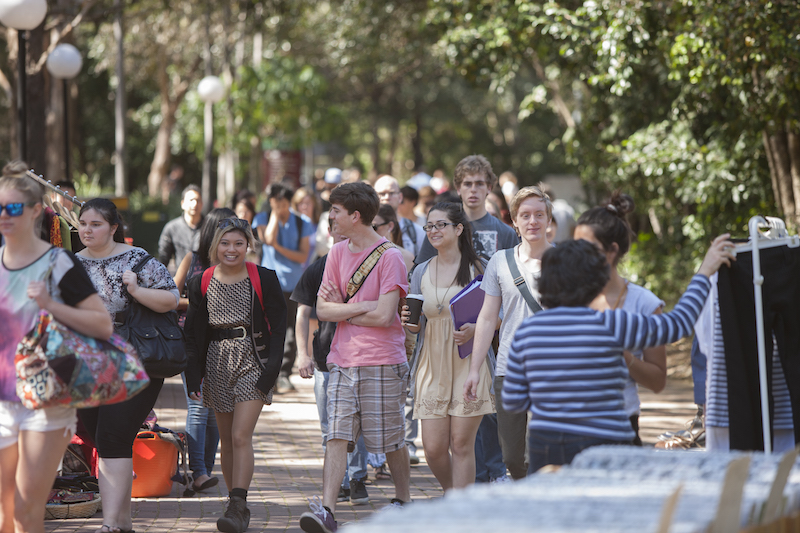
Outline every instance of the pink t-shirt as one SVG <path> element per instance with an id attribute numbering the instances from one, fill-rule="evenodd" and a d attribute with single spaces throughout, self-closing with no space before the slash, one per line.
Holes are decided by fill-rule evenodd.
<path id="1" fill-rule="evenodd" d="M 391 365 L 407 362 L 405 347 L 405 336 L 399 315 L 396 314 L 390 327 L 373 327 L 353 325 L 343 321 L 338 323 L 327 361 L 342 367 L 351 367 Z M 400 297 L 405 297 L 408 291 L 407 272 L 400 249 L 390 248 L 384 252 L 376 265 L 350 302 L 375 301 L 382 295 L 399 289 Z M 344 299 L 348 281 L 374 248 L 387 240 L 382 239 L 369 249 L 355 254 L 348 249 L 349 240 L 335 244 L 329 252 L 323 277 L 323 283 L 332 282 L 339 288 Z"/>

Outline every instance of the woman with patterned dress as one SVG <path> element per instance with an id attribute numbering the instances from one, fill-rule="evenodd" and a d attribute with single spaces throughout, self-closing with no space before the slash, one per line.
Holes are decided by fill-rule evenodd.
<path id="1" fill-rule="evenodd" d="M 254 468 L 253 433 L 263 406 L 271 403 L 273 387 L 278 376 L 282 360 L 287 318 L 285 301 L 275 271 L 256 266 L 258 279 L 251 280 L 245 260 L 248 245 L 253 246 L 254 241 L 249 223 L 236 217 L 220 220 L 209 254 L 210 259 L 217 264 L 201 276 L 196 276 L 188 281 L 189 304 L 186 326 L 189 363 L 186 374 L 189 397 L 214 410 L 220 436 L 222 473 L 229 491 L 229 499 L 224 516 L 217 520 L 217 528 L 225 533 L 242 533 L 249 526 L 250 514 L 246 499 Z"/>
<path id="2" fill-rule="evenodd" d="M 491 390 L 492 378 L 488 364 L 482 367 L 477 396 L 474 400 L 466 401 L 463 395 L 464 382 L 469 374 L 470 358 L 460 359 L 457 346 L 467 343 L 474 334 L 475 324 L 465 324 L 456 332 L 449 306 L 450 300 L 478 274 L 483 271 L 483 266 L 474 249 L 468 222 L 459 204 L 442 202 L 434 205 L 428 215 L 428 222 L 424 228 L 431 244 L 438 252 L 437 256 L 419 265 L 412 275 L 410 293 L 423 294 L 423 314 L 418 325 L 408 325 L 407 305 L 402 314 L 403 322 L 410 332 L 421 332 L 415 351 L 412 373 L 412 395 L 414 399 L 414 418 L 422 421 L 422 438 L 427 462 L 443 489 L 463 488 L 474 482 L 476 466 L 474 450 L 477 431 L 484 414 L 495 412 L 495 400 Z"/>
<path id="3" fill-rule="evenodd" d="M 201 401 L 190 399 L 187 389 L 187 408 L 186 429 L 189 460 L 189 466 L 192 471 L 192 489 L 198 493 L 214 487 L 218 484 L 218 478 L 210 476 L 214 466 L 219 440 L 219 435 L 213 411 L 203 405 Z M 235 213 L 230 208 L 214 208 L 204 218 L 201 227 L 198 249 L 186 255 L 178 267 L 174 280 L 179 291 L 183 296 L 187 280 L 201 273 L 211 266 L 209 252 L 219 221 L 225 218 L 235 217 Z M 179 324 L 184 327 L 189 298 L 182 296 L 179 303 Z M 186 389 L 185 371 L 182 375 L 185 391 Z"/>
<path id="4" fill-rule="evenodd" d="M 79 214 L 79 235 L 86 248 L 77 254 L 107 309 L 114 317 L 115 324 L 123 324 L 125 313 L 134 299 L 154 311 L 162 313 L 176 309 L 179 297 L 176 286 L 166 267 L 155 259 L 150 259 L 137 275 L 131 270 L 148 254 L 145 250 L 124 243 L 123 223 L 113 202 L 103 198 L 95 198 L 84 203 Z M 123 533 L 132 531 L 131 504 L 132 475 L 132 447 L 139 429 L 156 402 L 164 379 L 151 378 L 148 388 L 126 402 L 79 410 L 79 417 L 93 439 L 99 455 L 99 483 L 103 506 L 103 525 L 97 533 Z"/>
<path id="5" fill-rule="evenodd" d="M 42 198 L 45 191 L 38 183 L 24 174 L 27 168 L 24 162 L 17 161 L 7 164 L 0 179 L 0 229 L 4 242 L 0 249 L 0 531 L 11 533 L 44 533 L 45 506 L 60 462 L 76 426 L 75 408 L 58 406 L 33 410 L 27 409 L 16 395 L 15 353 L 18 343 L 36 325 L 40 310 L 46 310 L 59 322 L 85 335 L 107 340 L 113 332 L 111 319 L 85 271 L 72 253 L 52 246 L 38 237 L 37 222 L 43 211 Z"/>

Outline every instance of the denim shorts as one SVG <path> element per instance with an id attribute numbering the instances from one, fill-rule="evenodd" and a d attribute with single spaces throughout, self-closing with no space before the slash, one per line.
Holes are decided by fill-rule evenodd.
<path id="1" fill-rule="evenodd" d="M 76 430 L 77 418 L 75 408 L 61 406 L 33 410 L 26 408 L 20 402 L 0 401 L 0 450 L 17 443 L 20 431 L 46 432 L 58 429 L 64 429 L 65 435 L 74 434 Z"/>
<path id="2" fill-rule="evenodd" d="M 571 463 L 575 456 L 583 450 L 592 446 L 612 444 L 613 445 L 630 445 L 631 441 L 619 441 L 596 437 L 561 432 L 529 429 L 528 440 L 529 455 L 528 476 L 547 465 L 563 465 Z"/>

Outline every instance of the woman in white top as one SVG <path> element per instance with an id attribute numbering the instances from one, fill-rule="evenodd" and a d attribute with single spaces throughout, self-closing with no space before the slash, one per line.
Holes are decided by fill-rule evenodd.
<path id="1" fill-rule="evenodd" d="M 4 532 L 44 533 L 45 506 L 59 465 L 76 425 L 76 412 L 74 408 L 60 406 L 34 410 L 26 409 L 16 397 L 14 359 L 17 345 L 36 323 L 40 310 L 46 310 L 59 322 L 85 335 L 107 340 L 113 332 L 111 319 L 84 269 L 71 253 L 52 246 L 38 237 L 37 222 L 43 211 L 41 202 L 44 191 L 38 183 L 25 175 L 26 165 L 18 161 L 7 164 L 0 179 L 0 231 L 4 239 L 4 246 L 0 247 L 0 530 Z"/>
<path id="2" fill-rule="evenodd" d="M 603 291 L 591 304 L 592 308 L 600 311 L 619 308 L 628 311 L 643 314 L 661 314 L 664 302 L 648 290 L 630 282 L 619 274 L 618 265 L 630 248 L 632 231 L 626 219 L 627 214 L 633 212 L 635 205 L 633 200 L 630 196 L 616 192 L 605 204 L 588 210 L 579 217 L 574 235 L 574 239 L 583 239 L 593 243 L 605 254 L 610 268 L 610 278 Z M 624 392 L 625 408 L 636 436 L 633 443 L 641 445 L 638 422 L 640 407 L 637 384 L 644 386 L 658 394 L 666 385 L 666 349 L 663 345 L 632 353 L 625 350 L 624 355 L 630 376 Z"/>
<path id="3" fill-rule="evenodd" d="M 509 350 L 516 330 L 525 318 L 535 313 L 515 282 L 516 275 L 511 273 L 507 251 L 501 250 L 494 254 L 488 264 L 481 286 L 486 293 L 477 324 L 469 377 L 464 384 L 464 394 L 467 399 L 474 399 L 479 378 L 478 373 L 491 345 L 497 322 L 502 310 L 502 323 L 500 327 L 500 339 L 494 383 L 494 391 L 497 398 L 497 412 L 498 432 L 504 461 L 513 479 L 521 479 L 527 475 L 526 449 L 527 413 L 510 413 L 503 410 L 501 396 Z M 509 206 L 514 228 L 521 238 L 521 243 L 513 248 L 514 265 L 524 280 L 524 286 L 534 300 L 538 301 L 537 279 L 541 268 L 541 257 L 551 246 L 544 235 L 552 218 L 552 204 L 548 196 L 537 185 L 521 189 L 516 193 Z"/>

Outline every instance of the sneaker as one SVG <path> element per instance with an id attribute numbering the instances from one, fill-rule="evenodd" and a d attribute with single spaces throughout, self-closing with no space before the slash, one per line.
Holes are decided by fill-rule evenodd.
<path id="1" fill-rule="evenodd" d="M 337 502 L 346 502 L 350 500 L 350 496 L 351 492 L 350 488 L 340 487 L 339 492 L 337 498 Z"/>
<path id="2" fill-rule="evenodd" d="M 512 482 L 512 479 L 506 474 L 505 474 L 501 476 L 501 477 L 493 479 L 489 482 L 492 484 L 507 484 Z"/>
<path id="3" fill-rule="evenodd" d="M 224 533 L 243 533 L 249 525 L 250 517 L 250 512 L 244 499 L 232 495 L 229 499 L 227 508 L 223 516 L 217 520 L 217 526 L 218 530 Z"/>
<path id="4" fill-rule="evenodd" d="M 352 504 L 358 505 L 365 504 L 369 503 L 369 496 L 363 480 L 358 480 L 350 479 L 350 500 Z"/>
<path id="5" fill-rule="evenodd" d="M 381 512 L 386 511 L 397 509 L 401 509 L 409 502 L 405 502 L 398 498 L 392 498 L 389 505 L 386 506 L 381 509 Z"/>
<path id="6" fill-rule="evenodd" d="M 310 511 L 304 512 L 300 518 L 300 526 L 303 531 L 307 533 L 333 533 L 337 531 L 338 525 L 329 509 L 323 506 L 318 496 L 309 502 Z"/>
<path id="7" fill-rule="evenodd" d="M 416 455 L 416 451 L 409 450 L 409 457 L 410 465 L 415 466 L 420 464 L 420 460 L 418 456 Z"/>
<path id="8" fill-rule="evenodd" d="M 296 389 L 287 376 L 279 376 L 275 386 L 275 392 L 279 394 L 287 393 L 296 391 Z"/>

